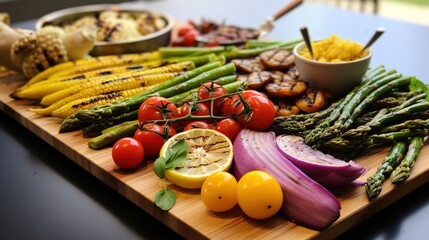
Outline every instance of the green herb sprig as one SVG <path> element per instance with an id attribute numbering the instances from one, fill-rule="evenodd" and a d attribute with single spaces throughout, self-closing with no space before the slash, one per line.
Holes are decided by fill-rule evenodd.
<path id="1" fill-rule="evenodd" d="M 184 139 L 181 139 L 173 145 L 167 149 L 165 156 L 157 158 L 154 164 L 154 171 L 156 175 L 160 178 L 164 180 L 164 188 L 158 192 L 155 196 L 155 204 L 163 210 L 167 211 L 171 209 L 175 204 L 176 200 L 175 192 L 167 188 L 165 175 L 165 171 L 180 165 L 185 161 L 187 156 L 188 146 Z"/>

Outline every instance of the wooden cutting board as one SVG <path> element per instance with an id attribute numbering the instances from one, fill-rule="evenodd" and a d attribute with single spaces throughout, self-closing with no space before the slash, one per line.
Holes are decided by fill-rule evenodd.
<path id="1" fill-rule="evenodd" d="M 100 150 L 93 150 L 87 147 L 88 139 L 84 139 L 80 131 L 59 134 L 58 130 L 61 122 L 58 118 L 39 116 L 28 111 L 29 107 L 34 107 L 34 102 L 23 100 L 18 101 L 9 97 L 10 93 L 26 81 L 18 74 L 6 75 L 2 74 L 0 78 L 0 109 L 9 115 L 42 139 L 57 149 L 73 161 L 141 208 L 184 237 L 191 239 L 291 239 L 333 239 L 351 228 L 399 199 L 425 183 L 429 181 L 429 145 L 425 146 L 420 154 L 410 177 L 405 183 L 399 186 L 395 186 L 388 181 L 383 185 L 383 189 L 379 197 L 371 201 L 367 199 L 364 187 L 360 186 L 349 186 L 334 190 L 334 194 L 339 200 L 341 204 L 341 217 L 327 229 L 321 232 L 298 226 L 279 216 L 264 220 L 253 220 L 249 218 L 237 207 L 225 213 L 214 213 L 207 210 L 200 199 L 199 190 L 187 190 L 172 185 L 168 186 L 177 193 L 177 202 L 173 209 L 167 212 L 158 209 L 154 203 L 154 195 L 160 190 L 162 185 L 152 170 L 153 161 L 149 161 L 134 171 L 122 171 L 115 166 L 111 158 L 111 148 Z M 382 149 L 370 153 L 366 153 L 354 161 L 371 169 L 358 180 L 365 181 L 368 176 L 374 173 L 389 149 Z"/>

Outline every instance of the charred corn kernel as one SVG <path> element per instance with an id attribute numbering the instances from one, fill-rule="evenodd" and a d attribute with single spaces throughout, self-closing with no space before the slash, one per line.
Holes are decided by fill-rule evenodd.
<path id="1" fill-rule="evenodd" d="M 112 102 L 118 100 L 133 96 L 140 93 L 146 89 L 146 87 L 137 88 L 121 91 L 113 92 L 108 94 L 85 98 L 76 100 L 69 103 L 59 108 L 52 112 L 51 116 L 62 118 L 66 118 L 71 115 L 77 112 L 77 111 L 91 108 L 95 106 L 99 106 L 107 104 Z"/>
<path id="2" fill-rule="evenodd" d="M 129 59 L 136 58 L 142 54 L 138 54 L 134 53 L 133 54 L 113 55 L 101 56 L 75 60 L 76 61 L 69 61 L 58 64 L 47 69 L 41 72 L 29 80 L 23 87 L 26 87 L 38 82 L 46 79 L 55 73 L 60 72 L 64 70 L 80 66 L 93 64 L 99 62 L 109 62 L 114 61 L 118 59 Z"/>
<path id="3" fill-rule="evenodd" d="M 53 73 L 49 77 L 69 76 L 86 72 L 93 70 L 110 67 L 117 66 L 121 66 L 135 64 L 144 62 L 149 61 L 159 60 L 160 57 L 158 52 L 157 51 L 153 52 L 142 53 L 131 57 L 122 57 L 122 55 L 118 55 L 118 57 L 109 61 L 94 62 L 88 64 L 80 65 L 70 69 L 65 69 L 61 71 Z"/>
<path id="4" fill-rule="evenodd" d="M 91 81 L 84 84 L 73 86 L 56 92 L 48 95 L 41 100 L 40 105 L 47 106 L 53 104 L 56 102 L 85 90 L 88 89 L 95 93 L 110 92 L 114 91 L 134 88 L 144 86 L 148 86 L 152 85 L 177 77 L 181 73 L 163 73 L 159 74 L 152 74 L 123 77 L 113 79 L 97 81 Z"/>

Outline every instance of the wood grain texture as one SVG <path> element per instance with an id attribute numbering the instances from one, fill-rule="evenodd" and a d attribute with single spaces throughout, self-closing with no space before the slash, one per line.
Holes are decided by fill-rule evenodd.
<path id="1" fill-rule="evenodd" d="M 370 202 L 367 198 L 364 187 L 360 186 L 349 186 L 333 190 L 334 195 L 338 198 L 341 204 L 341 217 L 327 229 L 321 232 L 298 226 L 279 216 L 264 220 L 253 220 L 245 216 L 238 207 L 225 213 L 214 213 L 207 210 L 200 199 L 199 190 L 186 190 L 172 185 L 168 186 L 177 193 L 177 203 L 168 213 L 157 208 L 154 202 L 154 196 L 161 188 L 160 181 L 152 171 L 153 161 L 149 161 L 134 171 L 122 171 L 115 166 L 111 158 L 111 148 L 100 150 L 93 150 L 87 147 L 88 139 L 84 139 L 80 131 L 59 134 L 60 119 L 49 117 L 40 117 L 27 110 L 31 107 L 35 107 L 32 101 L 16 100 L 9 97 L 10 93 L 24 82 L 23 78 L 17 74 L 0 77 L 0 109 L 5 112 L 42 139 L 57 149 L 77 164 L 144 210 L 184 237 L 194 239 L 331 239 L 336 237 L 399 199 L 425 183 L 429 181 L 429 145 L 424 147 L 417 160 L 410 177 L 405 183 L 399 186 L 392 185 L 389 180 L 385 182 L 380 196 Z M 369 175 L 374 173 L 389 149 L 381 149 L 376 151 L 366 153 L 355 161 L 371 170 L 358 180 L 364 181 Z"/>

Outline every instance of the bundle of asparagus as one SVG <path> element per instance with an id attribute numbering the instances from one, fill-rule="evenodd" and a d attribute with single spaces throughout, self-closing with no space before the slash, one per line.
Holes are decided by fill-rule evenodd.
<path id="1" fill-rule="evenodd" d="M 392 145 L 392 149 L 379 168 L 376 174 L 370 177 L 366 186 L 368 195 L 371 199 L 381 192 L 381 185 L 385 178 L 391 176 L 392 183 L 400 183 L 406 180 L 422 146 L 424 137 L 429 136 L 429 103 L 427 99 L 427 87 L 414 77 L 403 76 L 394 70 L 388 70 L 382 65 L 368 70 L 360 85 L 354 88 L 348 95 L 334 103 L 328 108 L 317 113 L 296 115 L 276 118 L 271 130 L 279 134 L 292 134 L 304 137 L 306 143 L 314 148 L 348 161 L 360 154 L 366 149 L 381 146 Z"/>

